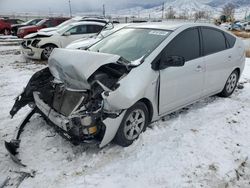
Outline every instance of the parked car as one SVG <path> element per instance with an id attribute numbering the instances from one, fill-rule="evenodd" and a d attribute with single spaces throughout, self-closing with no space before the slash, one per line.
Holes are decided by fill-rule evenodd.
<path id="1" fill-rule="evenodd" d="M 250 23 L 249 21 L 245 27 L 245 30 L 248 31 L 250 31 Z"/>
<path id="2" fill-rule="evenodd" d="M 82 38 L 88 38 L 96 34 L 102 30 L 105 25 L 104 23 L 96 22 L 87 22 L 83 21 L 85 22 L 78 22 L 67 25 L 55 31 L 47 32 L 39 32 L 28 35 L 23 38 L 25 39 L 21 44 L 21 48 L 25 56 L 30 58 L 47 60 L 49 57 L 51 53 L 54 48 L 63 48 L 73 41 Z"/>
<path id="3" fill-rule="evenodd" d="M 13 35 L 17 35 L 17 30 L 21 27 L 33 25 L 35 25 L 43 19 L 38 18 L 37 19 L 33 19 L 23 23 L 17 24 L 15 24 L 11 25 L 11 31 Z"/>
<path id="4" fill-rule="evenodd" d="M 84 21 L 97 22 L 99 22 L 107 24 L 108 22 L 108 20 L 103 18 L 95 17 L 76 17 L 72 18 L 66 21 L 55 27 L 45 28 L 40 30 L 40 31 L 45 32 L 47 32 L 54 31 L 63 27 L 72 23 Z"/>
<path id="5" fill-rule="evenodd" d="M 88 48 L 88 47 L 102 39 L 107 36 L 117 31 L 126 26 L 130 25 L 132 24 L 121 24 L 113 25 L 112 23 L 108 23 L 98 35 L 88 38 L 82 38 L 78 40 L 73 41 L 73 42 L 66 46 L 66 48 L 71 49 L 79 49 L 84 50 Z"/>
<path id="6" fill-rule="evenodd" d="M 35 25 L 31 26 L 27 26 L 19 28 L 17 32 L 17 36 L 20 38 L 22 38 L 27 35 L 33 33 L 34 33 L 43 28 L 55 27 L 56 26 L 60 24 L 66 20 L 68 20 L 68 18 L 64 18 L 60 17 L 61 18 L 52 18 L 44 19 L 39 22 Z"/>
<path id="7" fill-rule="evenodd" d="M 8 35 L 11 34 L 11 25 L 13 24 L 20 23 L 23 21 L 19 19 L 12 19 L 4 18 L 0 18 L 0 34 Z"/>
<path id="8" fill-rule="evenodd" d="M 34 108 L 24 121 L 25 123 L 35 113 L 42 114 L 50 124 L 55 126 L 64 137 L 76 143 L 97 142 L 101 148 L 112 141 L 122 146 L 130 146 L 147 127 L 151 123 L 168 114 L 206 97 L 218 94 L 223 97 L 229 97 L 234 91 L 244 68 L 245 60 L 245 52 L 243 42 L 230 33 L 211 24 L 185 23 L 180 24 L 152 23 L 146 23 L 126 27 L 104 38 L 86 50 L 55 49 L 49 59 L 49 66 L 33 75 L 23 93 L 18 97 L 10 113 L 12 116 L 22 107 L 28 104 Z M 21 140 L 14 140 L 6 143 L 6 148 L 14 155 Z M 26 125 L 22 123 L 22 128 Z"/>
<path id="9" fill-rule="evenodd" d="M 11 32 L 11 24 L 6 22 L 5 21 L 4 19 L 0 19 L 0 34 L 9 35 Z"/>

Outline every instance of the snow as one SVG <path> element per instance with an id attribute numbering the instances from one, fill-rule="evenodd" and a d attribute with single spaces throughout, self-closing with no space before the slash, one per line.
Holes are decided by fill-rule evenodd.
<path id="1" fill-rule="evenodd" d="M 60 136 L 37 114 L 33 117 L 22 135 L 22 140 L 19 151 L 19 156 L 27 166 L 26 168 L 18 166 L 11 160 L 5 149 L 3 144 L 0 144 L 0 185 L 9 175 L 10 179 L 7 187 L 15 187 L 21 172 L 30 172 L 35 171 L 35 177 L 27 178 L 20 184 L 19 188 L 44 188 L 64 187 L 69 188 L 86 187 L 90 188 L 95 187 L 110 188 L 125 187 L 166 187 L 170 188 L 177 187 L 249 187 L 250 175 L 250 128 L 249 124 L 250 112 L 250 59 L 247 59 L 246 66 L 240 82 L 244 85 L 244 89 L 236 91 L 230 98 L 220 98 L 216 96 L 210 97 L 203 100 L 165 117 L 163 121 L 153 123 L 131 147 L 123 148 L 112 144 L 102 149 L 89 145 L 74 146 Z M 26 61 L 18 52 L 18 46 L 0 46 L 0 86 L 1 90 L 0 97 L 1 104 L 0 109 L 0 142 L 11 139 L 16 128 L 29 109 L 28 107 L 20 111 L 14 119 L 10 119 L 8 113 L 13 104 L 13 100 L 26 84 L 32 74 L 45 66 Z"/>

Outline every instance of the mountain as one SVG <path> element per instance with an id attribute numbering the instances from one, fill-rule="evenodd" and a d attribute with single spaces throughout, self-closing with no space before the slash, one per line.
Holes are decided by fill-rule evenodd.
<path id="1" fill-rule="evenodd" d="M 230 3 L 234 4 L 237 8 L 244 6 L 250 6 L 250 0 L 213 0 L 207 4 L 213 7 L 221 7 L 226 5 L 226 4 Z"/>

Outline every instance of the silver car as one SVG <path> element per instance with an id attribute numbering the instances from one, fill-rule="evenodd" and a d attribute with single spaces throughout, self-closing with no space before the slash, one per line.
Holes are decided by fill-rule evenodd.
<path id="1" fill-rule="evenodd" d="M 149 124 L 172 112 L 206 97 L 217 94 L 223 97 L 229 97 L 234 91 L 245 64 L 245 55 L 243 42 L 230 33 L 212 25 L 204 24 L 177 24 L 155 23 L 146 23 L 126 27 L 112 34 L 88 48 L 87 51 L 63 49 L 55 49 L 51 55 L 48 67 L 38 72 L 32 77 L 23 93 L 17 99 L 10 113 L 12 116 L 22 107 L 29 103 L 33 109 L 24 122 L 23 126 L 33 113 L 39 113 L 62 133 L 62 135 L 75 143 L 90 142 L 98 143 L 100 148 L 112 141 L 122 146 L 129 146 L 146 129 Z M 12 143 L 18 143 L 19 137 L 14 141 L 6 142 L 7 150 L 18 148 Z"/>

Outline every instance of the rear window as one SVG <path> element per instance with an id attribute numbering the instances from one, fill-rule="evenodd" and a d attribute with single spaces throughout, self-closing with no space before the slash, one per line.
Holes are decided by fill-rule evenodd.
<path id="1" fill-rule="evenodd" d="M 235 46 L 236 38 L 235 37 L 227 33 L 224 33 L 227 41 L 228 43 L 229 48 L 233 48 L 234 44 Z"/>
<path id="2" fill-rule="evenodd" d="M 227 49 L 226 42 L 226 40 L 223 33 L 220 31 L 210 28 L 202 28 L 202 33 L 204 49 L 204 55 L 207 55 L 219 52 Z"/>

